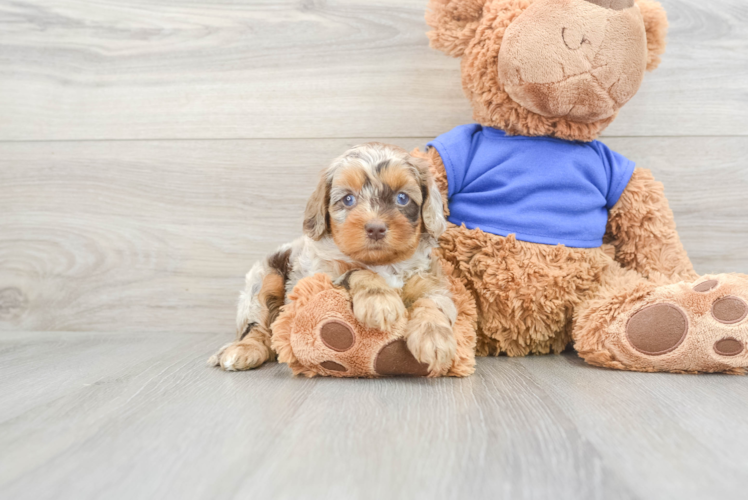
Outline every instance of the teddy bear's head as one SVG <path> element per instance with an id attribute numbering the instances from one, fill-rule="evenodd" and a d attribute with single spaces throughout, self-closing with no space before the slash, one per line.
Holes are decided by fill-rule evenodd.
<path id="1" fill-rule="evenodd" d="M 619 109 L 634 96 L 642 83 L 645 71 L 657 68 L 664 50 L 667 27 L 666 13 L 660 4 L 650 0 L 431 0 L 426 18 L 433 31 L 429 33 L 432 46 L 456 57 L 462 57 L 463 89 L 473 105 L 475 119 L 482 125 L 499 128 L 516 135 L 549 136 L 572 140 L 592 141 L 615 118 Z"/>

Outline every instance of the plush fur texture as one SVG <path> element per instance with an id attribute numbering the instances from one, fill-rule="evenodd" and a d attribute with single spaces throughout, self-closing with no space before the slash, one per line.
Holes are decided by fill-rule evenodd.
<path id="1" fill-rule="evenodd" d="M 715 314 L 715 306 L 726 299 L 742 304 L 741 309 L 748 313 L 748 276 L 736 274 L 708 275 L 691 282 L 669 283 L 646 280 L 636 273 L 624 271 L 604 285 L 597 296 L 581 309 L 574 334 L 575 348 L 589 364 L 611 368 L 646 372 L 705 373 L 723 372 L 733 374 L 743 374 L 748 365 L 748 323 L 744 319 L 734 324 L 721 323 Z M 683 314 L 686 332 L 680 344 L 671 351 L 653 355 L 638 352 L 629 335 L 635 315 L 654 305 L 670 307 Z M 719 350 L 719 343 L 728 339 L 740 344 L 738 353 L 724 353 Z M 717 286 L 705 292 L 698 292 L 698 284 L 715 281 Z M 668 328 L 666 323 L 661 330 L 652 333 L 659 336 Z"/>
<path id="2" fill-rule="evenodd" d="M 346 290 L 335 286 L 328 275 L 317 274 L 300 281 L 289 296 L 289 303 L 273 326 L 272 347 L 278 354 L 278 360 L 289 365 L 295 375 L 310 377 L 319 376 L 377 378 L 382 376 L 377 370 L 377 359 L 384 348 L 394 342 L 408 337 L 407 325 L 416 325 L 420 328 L 432 322 L 434 318 L 419 319 L 420 314 L 436 314 L 436 321 L 443 321 L 438 309 L 420 306 L 418 302 L 431 299 L 415 298 L 427 295 L 434 286 L 413 283 L 403 291 L 403 297 L 409 312 L 410 322 L 402 318 L 388 330 L 371 329 L 357 321 L 351 310 L 351 300 L 355 305 L 355 299 Z M 477 311 L 473 300 L 460 281 L 450 275 L 449 268 L 443 278 L 448 282 L 443 298 L 448 299 L 454 309 L 454 319 L 451 329 L 455 340 L 455 350 L 446 366 L 438 371 L 430 371 L 429 376 L 447 376 L 464 377 L 474 373 Z M 320 326 L 331 320 L 347 325 L 353 335 L 354 342 L 342 352 L 331 348 L 321 339 Z M 441 280 L 436 274 L 426 281 Z"/>
<path id="3" fill-rule="evenodd" d="M 615 249 L 615 259 L 625 268 L 633 270 L 647 278 L 659 280 L 655 275 L 660 274 L 673 281 L 683 280 L 690 282 L 698 278 L 677 233 L 674 217 L 666 197 L 663 184 L 656 181 L 649 170 L 637 168 L 622 197 L 609 213 L 608 225 L 604 243 L 612 245 Z"/>
<path id="4" fill-rule="evenodd" d="M 377 143 L 370 143 L 349 150 L 324 171 L 307 205 L 304 223 L 305 236 L 283 247 L 263 261 L 256 263 L 247 275 L 245 292 L 241 293 L 237 315 L 237 339 L 210 358 L 209 363 L 227 370 L 244 370 L 254 368 L 275 356 L 274 349 L 286 349 L 290 344 L 282 342 L 273 348 L 273 327 L 282 306 L 299 297 L 303 302 L 309 300 L 306 292 L 325 290 L 304 279 L 321 273 L 341 289 L 356 329 L 366 328 L 372 337 L 371 342 L 355 350 L 358 355 L 372 357 L 374 353 L 360 354 L 373 346 L 382 347 L 375 339 L 403 338 L 416 361 L 424 364 L 432 376 L 446 374 L 457 358 L 465 364 L 464 354 L 458 354 L 460 340 L 452 333 L 458 317 L 449 281 L 431 255 L 446 227 L 442 197 L 427 163 L 399 148 Z M 348 376 L 366 376 L 359 364 L 349 356 L 345 361 L 349 366 Z M 280 358 L 292 364 L 294 357 L 287 353 Z M 317 373 L 331 374 L 317 363 Z M 333 295 L 340 310 L 341 294 Z M 295 372 L 309 374 L 293 365 Z M 470 332 L 461 332 L 462 337 L 470 337 Z M 463 366 L 457 372 L 467 372 Z"/>
<path id="5" fill-rule="evenodd" d="M 748 346 L 748 321 L 727 325 L 714 320 L 710 311 L 719 300 L 729 296 L 748 304 L 748 277 L 740 275 L 697 276 L 679 239 L 662 184 L 657 182 L 648 170 L 636 169 L 628 186 L 616 206 L 611 210 L 605 243 L 601 248 L 583 249 L 534 244 L 450 224 L 440 241 L 439 256 L 475 297 L 479 312 L 476 354 L 480 356 L 505 354 L 515 356 L 562 352 L 571 341 L 585 361 L 598 366 L 636 371 L 705 372 L 741 373 L 748 364 L 748 350 L 732 357 L 716 353 L 717 343 L 726 339 Z M 639 353 L 628 340 L 627 327 L 633 316 L 652 304 L 672 304 L 689 318 L 686 339 L 672 352 L 654 356 Z M 412 153 L 430 162 L 437 184 L 446 197 L 447 183 L 443 162 L 435 149 Z M 705 294 L 693 289 L 706 281 L 717 281 L 718 287 Z M 653 328 L 650 335 L 658 337 L 658 330 Z"/>
<path id="6" fill-rule="evenodd" d="M 655 69 L 664 50 L 667 21 L 661 4 L 647 0 L 638 0 L 633 8 L 620 10 L 606 9 L 583 0 L 431 0 L 426 18 L 433 30 L 429 35 L 432 46 L 454 57 L 462 57 L 462 81 L 465 94 L 472 103 L 475 121 L 484 125 L 499 128 L 510 134 L 532 136 L 552 136 L 564 139 L 589 141 L 595 139 L 614 119 L 619 108 L 633 96 L 642 81 L 643 69 Z M 578 44 L 579 50 L 572 50 L 565 46 Z M 503 48 L 505 36 L 510 40 L 507 48 Z M 526 71 L 531 76 L 529 83 L 524 76 Z M 533 58 L 533 53 L 545 56 Z M 619 50 L 623 44 L 627 50 Z"/>
<path id="7" fill-rule="evenodd" d="M 567 0 L 534 3 L 506 29 L 499 54 L 499 79 L 508 95 L 516 102 L 532 112 L 548 118 L 563 117 L 568 120 L 583 123 L 595 123 L 612 117 L 638 90 L 643 79 L 647 61 L 647 39 L 641 13 L 636 7 L 620 10 L 606 9 L 589 2 L 584 2 L 569 10 Z"/>

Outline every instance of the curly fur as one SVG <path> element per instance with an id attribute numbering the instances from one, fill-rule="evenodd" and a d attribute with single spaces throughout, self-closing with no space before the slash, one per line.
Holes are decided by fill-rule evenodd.
<path id="1" fill-rule="evenodd" d="M 241 293 L 237 313 L 237 339 L 209 359 L 209 364 L 231 371 L 253 369 L 275 356 L 272 346 L 272 327 L 281 306 L 299 295 L 292 292 L 305 278 L 322 273 L 338 281 L 351 294 L 354 317 L 367 328 L 389 331 L 406 318 L 406 309 L 399 292 L 409 281 L 420 280 L 428 283 L 412 301 L 429 301 L 429 315 L 414 305 L 408 331 L 415 332 L 408 340 L 418 360 L 430 364 L 433 374 L 444 374 L 451 365 L 456 349 L 452 331 L 455 315 L 447 281 L 441 277 L 439 266 L 432 257 L 432 252 L 446 227 L 441 193 L 431 176 L 428 163 L 396 147 L 378 143 L 370 143 L 350 149 L 321 174 L 317 188 L 308 201 L 304 222 L 305 235 L 254 265 L 246 277 L 245 290 Z M 289 362 L 294 370 L 303 373 L 288 351 L 280 356 Z M 286 349 L 289 344 L 281 342 L 278 349 Z M 305 282 L 307 288 L 315 284 Z"/>

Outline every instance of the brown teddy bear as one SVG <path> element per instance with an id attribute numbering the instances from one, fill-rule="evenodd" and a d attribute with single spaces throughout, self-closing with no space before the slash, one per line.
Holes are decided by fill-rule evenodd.
<path id="1" fill-rule="evenodd" d="M 660 4 L 647 0 L 431 0 L 427 16 L 432 46 L 462 60 L 462 82 L 477 123 L 456 128 L 431 142 L 425 152 L 414 153 L 429 160 L 446 203 L 450 226 L 440 241 L 440 258 L 476 301 L 478 312 L 476 354 L 519 356 L 562 352 L 570 342 L 589 364 L 624 370 L 646 371 L 742 373 L 748 365 L 748 276 L 732 274 L 699 277 L 682 246 L 662 185 L 647 171 L 595 140 L 639 89 L 646 70 L 655 70 L 664 51 L 667 19 Z M 319 336 L 319 328 L 291 327 L 299 311 L 286 310 L 277 347 L 280 360 L 291 363 L 299 374 L 305 370 L 292 353 L 293 335 Z M 365 354 L 370 372 L 376 363 L 374 351 Z"/>
<path id="2" fill-rule="evenodd" d="M 457 318 L 452 328 L 457 343 L 456 354 L 450 368 L 444 372 L 430 372 L 428 365 L 419 363 L 408 349 L 405 338 L 405 317 L 389 331 L 372 329 L 360 324 L 354 316 L 349 293 L 344 288 L 335 286 L 327 274 L 317 274 L 300 281 L 289 296 L 288 303 L 272 326 L 272 346 L 280 362 L 289 364 L 295 375 L 374 378 L 388 376 L 448 376 L 463 377 L 474 373 L 475 364 L 476 328 L 477 313 L 474 300 L 459 280 L 453 277 L 449 265 L 442 266 L 450 285 L 450 291 L 456 308 Z"/>

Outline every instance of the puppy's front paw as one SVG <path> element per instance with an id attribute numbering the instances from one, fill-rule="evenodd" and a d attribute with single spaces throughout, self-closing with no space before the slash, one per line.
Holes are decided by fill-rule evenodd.
<path id="1" fill-rule="evenodd" d="M 419 318 L 417 313 L 407 324 L 405 333 L 408 348 L 418 361 L 429 366 L 429 376 L 440 376 L 445 374 L 453 364 L 456 354 L 457 344 L 452 329 L 446 320 L 432 320 Z"/>
<path id="2" fill-rule="evenodd" d="M 354 315 L 359 322 L 368 327 L 385 331 L 389 331 L 396 325 L 399 320 L 405 316 L 406 310 L 402 300 L 396 292 L 391 290 L 370 290 L 357 293 L 353 298 L 353 309 Z"/>
<path id="3" fill-rule="evenodd" d="M 256 340 L 251 342 L 235 342 L 227 345 L 222 348 L 215 354 L 209 358 L 208 365 L 213 366 L 218 366 L 226 371 L 240 371 L 252 369 L 258 367 L 270 358 L 270 351 L 267 346 Z"/>

